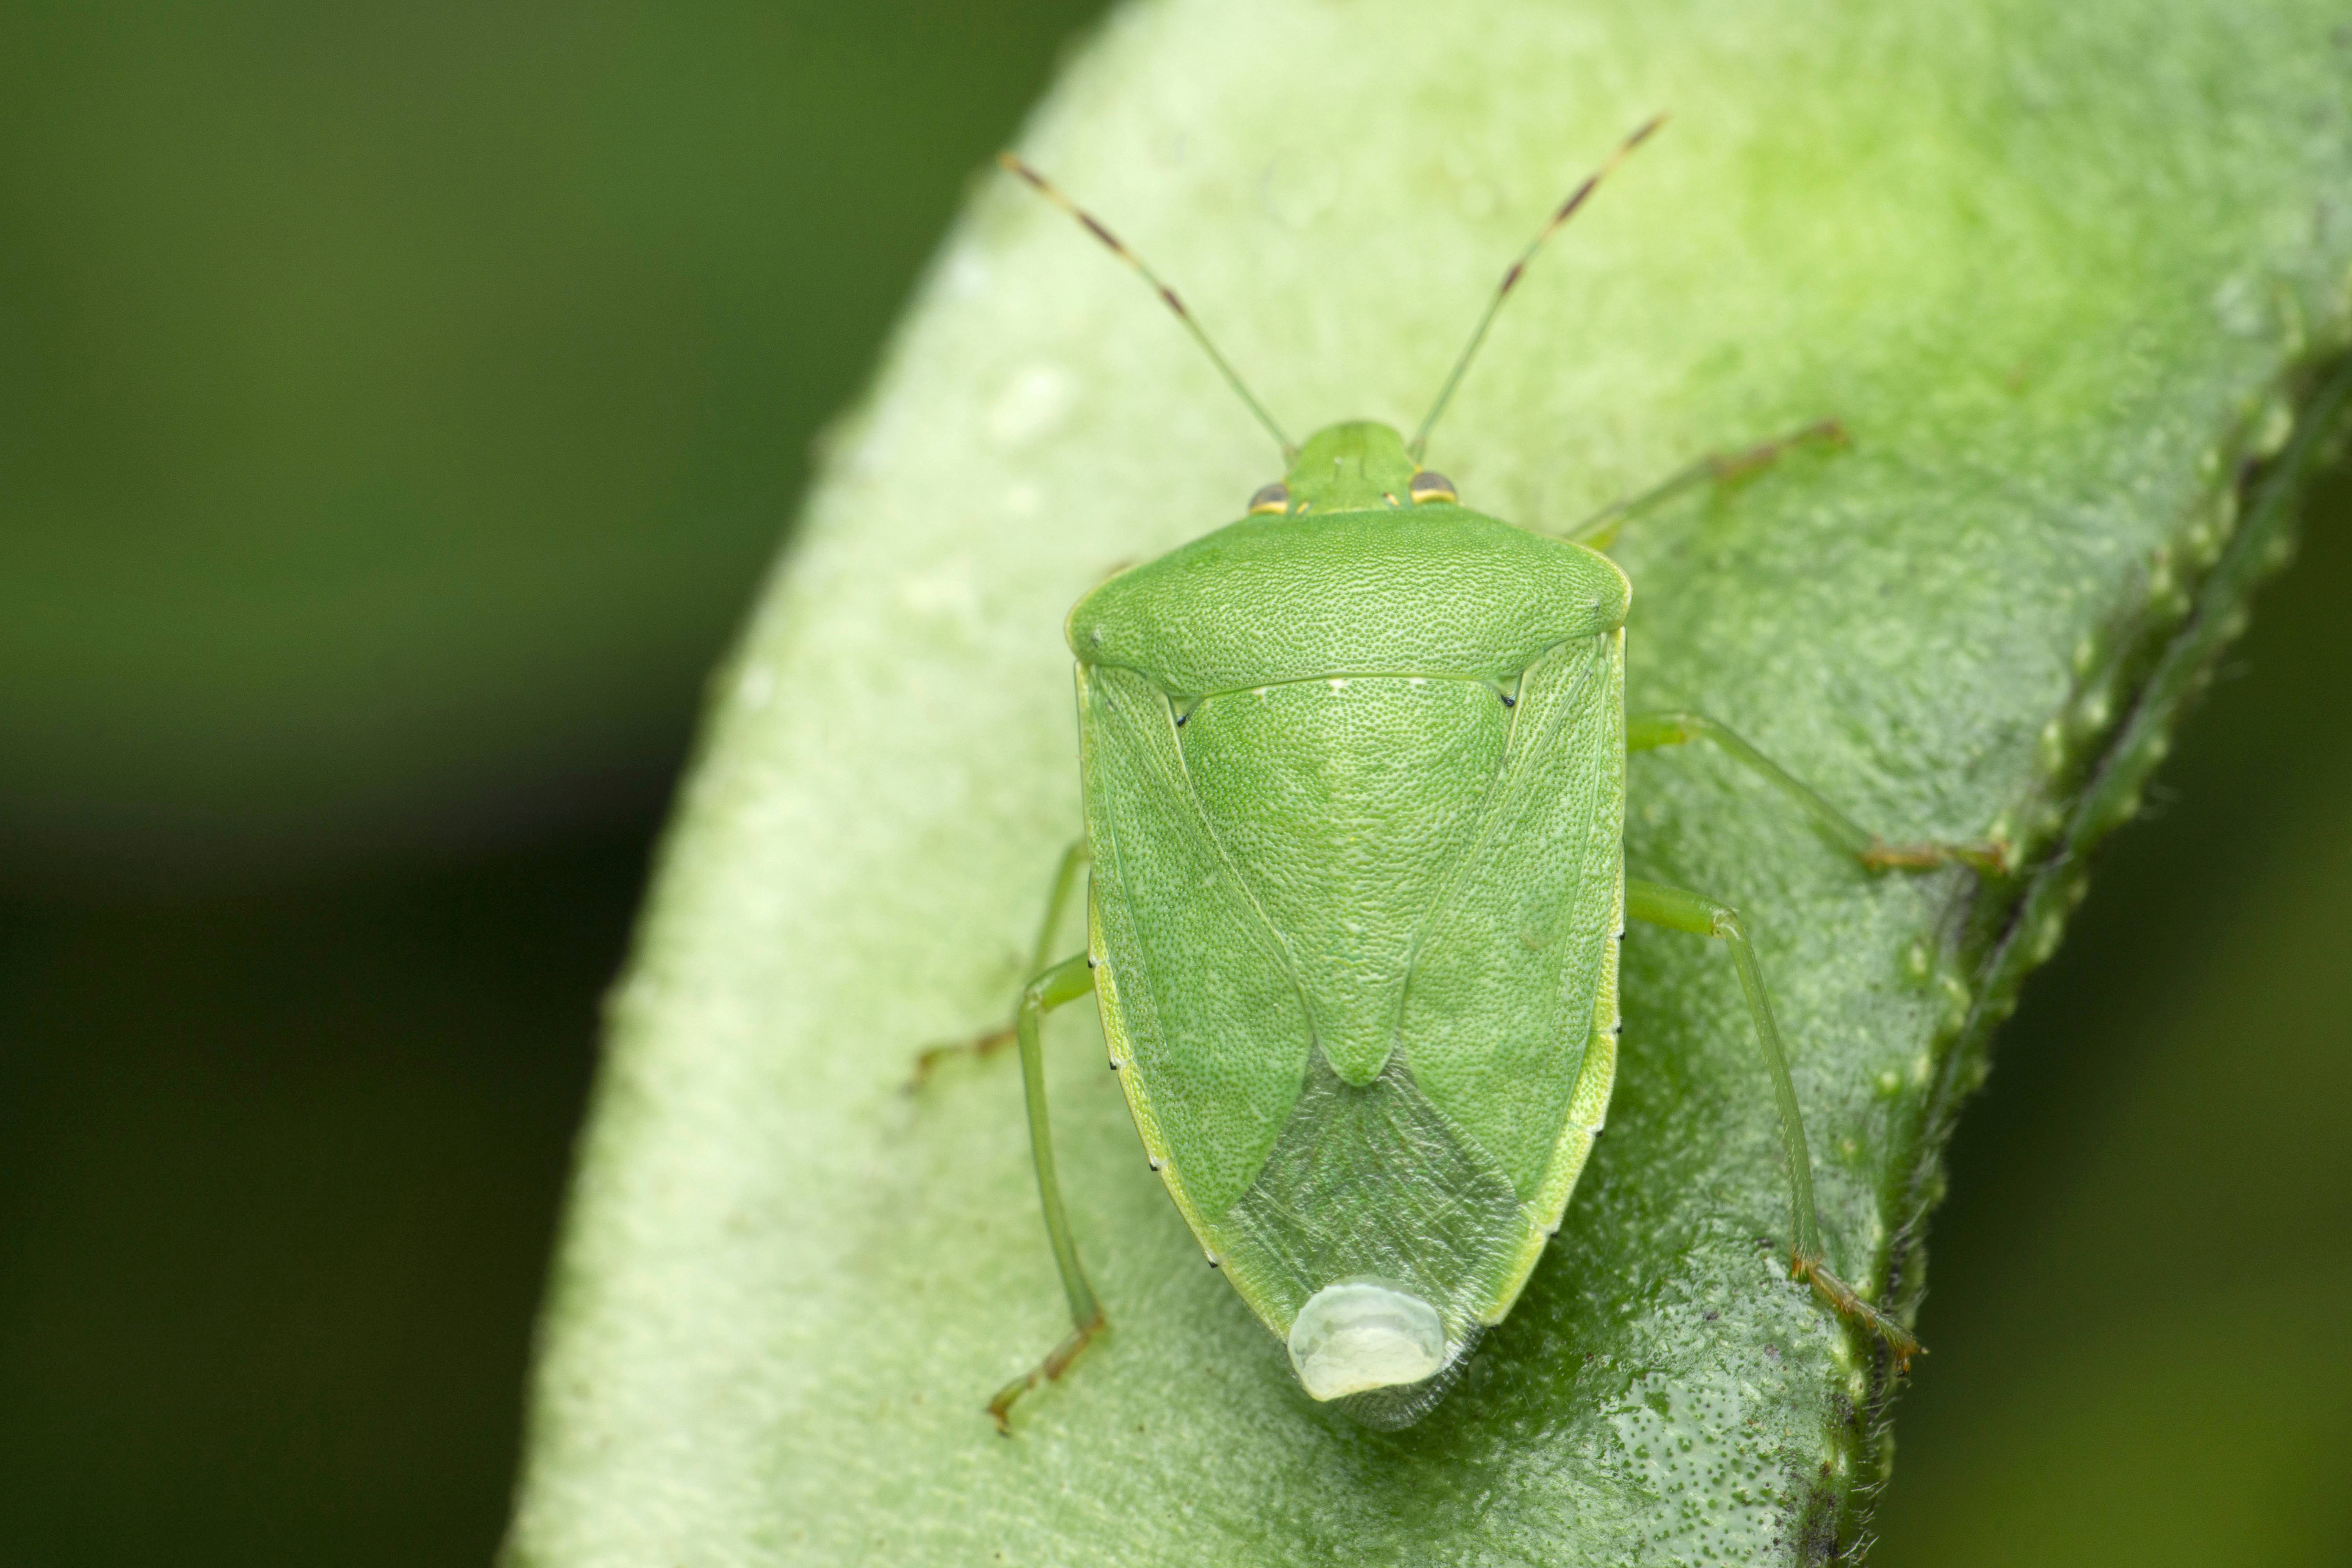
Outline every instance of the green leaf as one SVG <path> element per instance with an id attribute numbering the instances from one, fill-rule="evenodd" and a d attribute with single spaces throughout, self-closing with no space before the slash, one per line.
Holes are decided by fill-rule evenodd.
<path id="1" fill-rule="evenodd" d="M 2342 422 L 2352 306 L 2352 36 L 2327 5 L 1595 5 L 1570 12 L 1464 3 L 1433 34 L 1420 7 L 1196 3 L 1122 10 L 1070 65 L 1023 148 L 1153 259 L 1285 421 L 1417 417 L 1499 270 L 1575 176 L 1652 111 L 1676 117 L 1598 196 L 1520 288 L 1429 452 L 1473 506 L 1557 527 L 1702 455 L 1833 416 L 1853 437 L 1642 519 L 1615 552 L 1634 581 L 1631 700 L 1717 715 L 1889 837 L 2009 836 L 2025 856 L 2019 879 L 1864 874 L 1726 759 L 1691 748 L 1634 760 L 1629 868 L 1740 905 L 1790 1035 L 1833 1262 L 1901 1311 L 1916 1307 L 1940 1145 L 2024 973 L 2054 944 L 2094 842 L 2129 815 L 2174 718 L 2287 542 L 2294 492 Z M 1225 521 L 1278 467 L 1261 433 L 1149 294 L 1050 208 L 991 175 L 943 250 L 864 408 L 838 429 L 793 551 L 724 673 L 614 1022 L 543 1331 L 513 1562 L 1743 1562 L 1822 1558 L 1853 1547 L 1888 1461 L 1892 1367 L 1784 1278 L 1786 1203 L 1769 1097 L 1727 958 L 1698 940 L 1639 929 L 1626 943 L 1624 1047 L 1612 1127 L 1527 1294 L 1437 1413 L 1403 1434 L 1374 1434 L 1308 1402 L 1148 1173 L 1090 1019 L 1069 1008 L 1048 1030 L 1064 1180 L 1114 1331 L 995 1436 L 980 1405 L 1064 1331 L 1009 1058 L 952 1066 L 917 1097 L 900 1091 L 917 1050 L 1004 1016 L 1056 851 L 1079 826 L 1063 611 L 1102 574 Z"/>

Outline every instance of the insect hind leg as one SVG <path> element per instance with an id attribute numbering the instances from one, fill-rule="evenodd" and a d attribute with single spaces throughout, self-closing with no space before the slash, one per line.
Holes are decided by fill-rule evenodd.
<path id="1" fill-rule="evenodd" d="M 1735 909 L 1713 900 L 1675 888 L 1628 878 L 1625 884 L 1627 918 L 1723 941 L 1729 951 L 1753 1021 L 1759 1048 L 1773 1088 L 1790 1185 L 1792 1226 L 1791 1277 L 1805 1279 L 1834 1311 L 1885 1342 L 1900 1373 L 1922 1349 L 1909 1331 L 1856 1292 L 1830 1269 L 1821 1235 L 1812 1185 L 1810 1150 L 1782 1041 L 1754 952 Z"/>
<path id="2" fill-rule="evenodd" d="M 1020 1049 L 1033 1158 L 1045 1226 L 1068 1300 L 1073 1326 L 1071 1332 L 1036 1366 L 998 1390 L 986 1409 L 1001 1433 L 1011 1436 L 1010 1413 L 1014 1402 L 1041 1383 L 1056 1379 L 1108 1324 L 1079 1258 L 1056 1173 L 1046 1097 L 1040 1026 L 1045 1012 L 1093 993 L 1094 974 L 1090 959 L 1083 954 L 1046 968 L 1025 987 L 1016 1017 L 1015 1033 Z"/>

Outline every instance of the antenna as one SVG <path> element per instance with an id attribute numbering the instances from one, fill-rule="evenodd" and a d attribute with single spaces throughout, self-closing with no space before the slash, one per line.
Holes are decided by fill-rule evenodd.
<path id="1" fill-rule="evenodd" d="M 1281 447 L 1286 464 L 1298 451 L 1192 317 L 1171 287 L 1161 280 L 1138 254 L 1129 248 L 1102 223 L 1067 196 L 1054 184 L 1010 151 L 998 153 L 1000 166 L 1025 181 L 1049 201 L 1074 218 L 1150 283 L 1208 354 L 1227 381 Z"/>
<path id="2" fill-rule="evenodd" d="M 1664 123 L 1667 116 L 1662 113 L 1647 121 L 1623 141 L 1601 167 L 1586 177 L 1571 193 L 1521 254 L 1509 267 L 1445 381 L 1434 403 L 1407 447 L 1408 454 L 1417 464 L 1424 451 L 1430 431 L 1448 404 L 1505 300 L 1538 250 L 1576 212 L 1622 161 Z"/>

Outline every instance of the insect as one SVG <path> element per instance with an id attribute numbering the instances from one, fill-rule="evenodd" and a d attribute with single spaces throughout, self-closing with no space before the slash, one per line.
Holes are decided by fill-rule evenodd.
<path id="1" fill-rule="evenodd" d="M 975 1044 L 1018 1043 L 1040 1201 L 1074 1324 L 1066 1339 L 988 1405 L 1002 1431 L 1020 1396 L 1066 1371 L 1107 1321 L 1080 1258 L 1056 1174 L 1039 1037 L 1045 1013 L 1091 994 L 1150 1163 L 1214 1265 L 1286 1348 L 1304 1392 L 1379 1428 L 1408 1426 L 1442 1399 L 1481 1332 L 1507 1315 L 1562 1215 L 1604 1121 L 1617 1061 L 1619 939 L 1629 918 L 1723 941 L 1733 959 L 1778 1116 L 1791 1193 L 1791 1268 L 1836 1312 L 1909 1356 L 1916 1342 L 1828 1269 L 1814 1207 L 1807 1141 L 1780 1036 L 1748 936 L 1732 907 L 1692 891 L 1625 878 L 1622 840 L 1628 752 L 1707 740 L 1775 786 L 1838 847 L 1873 868 L 2006 865 L 2000 845 L 1887 844 L 1712 718 L 1624 711 L 1626 576 L 1602 552 L 1624 521 L 1680 489 L 1769 462 L 1792 441 L 1842 439 L 1828 421 L 1732 458 L 1712 458 L 1553 538 L 1479 513 L 1421 458 L 1431 433 L 1527 263 L 1662 121 L 1650 121 L 1573 190 L 1506 273 L 1414 436 L 1358 420 L 1291 442 L 1166 283 L 1105 226 L 1011 153 L 1003 165 L 1072 216 L 1151 284 L 1283 449 L 1288 472 L 1251 497 L 1243 519 L 1100 584 L 1069 612 L 1066 636 L 1075 656 L 1087 836 L 1064 857 L 1013 1026 Z M 1087 892 L 1088 951 L 1056 962 L 1048 945 L 1082 883 Z"/>

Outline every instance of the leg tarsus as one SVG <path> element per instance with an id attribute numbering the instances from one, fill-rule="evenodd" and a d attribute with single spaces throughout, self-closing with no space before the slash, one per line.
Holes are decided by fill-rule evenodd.
<path id="1" fill-rule="evenodd" d="M 1938 868 L 1948 864 L 1966 864 L 1986 877 L 2007 878 L 2013 870 L 2012 849 L 2008 841 L 1998 839 L 1967 843 L 1926 842 L 1893 845 L 1874 836 L 1857 858 L 1870 870 L 1920 870 Z"/>
<path id="2" fill-rule="evenodd" d="M 1037 1366 L 1004 1385 L 991 1400 L 986 1410 L 1002 1436 L 1012 1436 L 1010 1415 L 1013 1405 L 1024 1394 L 1042 1383 L 1056 1380 L 1096 1336 L 1108 1329 L 1107 1321 L 1098 1307 L 1091 1320 L 1076 1326 Z"/>
<path id="3" fill-rule="evenodd" d="M 943 1062 L 954 1058 L 967 1056 L 978 1058 L 985 1058 L 1015 1041 L 1016 1032 L 1013 1026 L 1006 1026 L 968 1040 L 927 1047 L 920 1052 L 914 1068 L 901 1088 L 901 1092 L 910 1095 L 919 1093 Z"/>
<path id="4" fill-rule="evenodd" d="M 1911 1358 L 1927 1352 L 1915 1336 L 1891 1317 L 1863 1298 L 1829 1269 L 1823 1258 L 1797 1254 L 1792 1260 L 1791 1276 L 1809 1282 L 1818 1295 L 1842 1317 L 1884 1342 L 1895 1360 L 1896 1375 L 1906 1374 Z"/>

